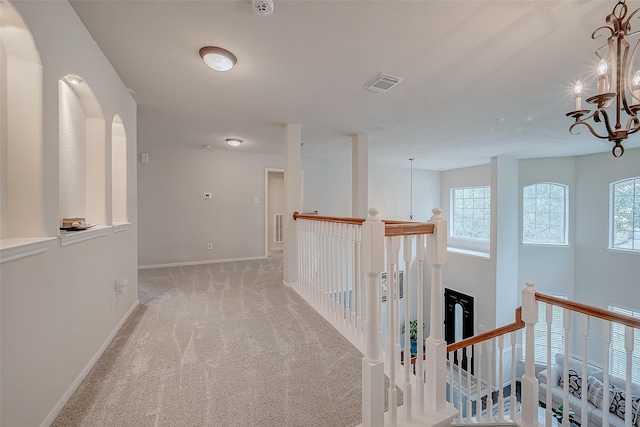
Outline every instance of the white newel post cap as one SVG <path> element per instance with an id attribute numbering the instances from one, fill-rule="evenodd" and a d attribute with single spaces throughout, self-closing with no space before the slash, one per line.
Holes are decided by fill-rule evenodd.
<path id="1" fill-rule="evenodd" d="M 432 208 L 432 216 L 428 222 L 433 223 L 435 226 L 434 233 L 427 235 L 427 254 L 426 254 L 428 262 L 433 265 L 444 265 L 447 260 L 447 236 L 447 222 L 442 216 L 442 208 Z"/>
<path id="2" fill-rule="evenodd" d="M 538 319 L 538 305 L 535 299 L 536 290 L 534 282 L 530 281 L 526 281 L 526 288 L 522 292 L 522 317 L 524 322 L 529 324 L 533 324 L 537 323 Z"/>
<path id="3" fill-rule="evenodd" d="M 364 273 L 381 273 L 384 269 L 384 229 L 385 225 L 378 216 L 379 210 L 375 208 L 369 208 L 368 212 L 369 216 L 363 224 L 362 235 L 362 265 Z"/>
<path id="4" fill-rule="evenodd" d="M 433 208 L 432 211 L 432 215 L 431 220 L 441 220 L 445 219 L 442 217 L 442 209 L 440 208 Z"/>

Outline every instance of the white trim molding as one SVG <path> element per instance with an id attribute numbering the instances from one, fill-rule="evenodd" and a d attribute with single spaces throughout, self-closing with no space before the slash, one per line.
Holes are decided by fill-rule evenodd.
<path id="1" fill-rule="evenodd" d="M 213 264 L 229 262 L 247 261 L 267 259 L 267 256 L 259 256 L 255 257 L 251 257 L 235 258 L 216 260 L 209 260 L 189 262 L 169 263 L 163 264 L 143 265 L 139 265 L 138 268 L 139 270 L 148 269 L 159 268 L 174 267 L 187 266 L 209 264 Z"/>
<path id="2" fill-rule="evenodd" d="M 0 263 L 14 260 L 45 252 L 48 250 L 48 245 L 50 241 L 56 239 L 52 237 L 46 237 L 42 238 L 20 238 L 2 239 L 0 242 Z"/>

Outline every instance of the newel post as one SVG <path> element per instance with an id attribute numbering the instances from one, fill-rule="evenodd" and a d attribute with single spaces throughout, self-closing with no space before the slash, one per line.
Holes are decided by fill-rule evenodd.
<path id="1" fill-rule="evenodd" d="M 443 410 L 446 406 L 446 343 L 443 338 L 442 330 L 443 326 L 443 300 L 442 267 L 446 262 L 447 256 L 447 222 L 443 218 L 441 209 L 434 207 L 432 217 L 429 222 L 435 224 L 434 234 L 427 235 L 427 261 L 431 266 L 431 297 L 430 320 L 430 334 L 425 343 L 426 353 L 426 379 L 427 383 L 426 396 L 429 410 L 436 412 Z"/>
<path id="2" fill-rule="evenodd" d="M 535 347 L 534 332 L 534 327 L 538 320 L 538 305 L 535 296 L 536 290 L 533 282 L 528 281 L 525 288 L 522 292 L 522 319 L 525 323 L 526 337 L 525 371 L 522 377 L 521 389 L 522 395 L 522 427 L 538 427 L 538 416 L 537 412 L 538 400 L 538 381 L 535 375 L 535 360 L 534 351 Z"/>
<path id="3" fill-rule="evenodd" d="M 374 208 L 369 208 L 368 217 L 362 226 L 362 268 L 366 275 L 366 292 L 367 320 L 364 325 L 366 337 L 366 355 L 362 361 L 362 426 L 367 427 L 382 427 L 384 423 L 384 364 L 382 358 L 381 303 L 381 274 L 384 268 L 384 240 L 385 226 L 378 216 L 378 210 Z"/>

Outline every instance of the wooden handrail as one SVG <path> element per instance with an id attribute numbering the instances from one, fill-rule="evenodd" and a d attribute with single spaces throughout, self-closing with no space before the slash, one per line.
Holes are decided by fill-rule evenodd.
<path id="1" fill-rule="evenodd" d="M 447 353 L 455 351 L 493 338 L 522 329 L 526 325 L 522 319 L 522 307 L 518 307 L 515 311 L 516 320 L 512 323 L 498 328 L 463 340 L 449 345 L 447 347 Z"/>
<path id="2" fill-rule="evenodd" d="M 429 234 L 433 234 L 435 228 L 435 224 L 431 223 L 408 223 L 390 224 L 385 221 L 385 236 L 403 236 L 408 235 Z"/>
<path id="3" fill-rule="evenodd" d="M 354 224 L 360 225 L 366 221 L 366 219 L 362 218 L 339 217 L 312 215 L 301 214 L 297 212 L 293 212 L 293 220 L 302 219 L 307 219 L 316 221 L 329 222 L 339 223 Z"/>
<path id="4" fill-rule="evenodd" d="M 589 316 L 596 317 L 605 320 L 622 324 L 633 328 L 640 329 L 640 319 L 638 319 L 599 308 L 576 302 L 543 294 L 536 292 L 535 297 L 536 300 L 567 309 L 585 314 Z"/>
<path id="5" fill-rule="evenodd" d="M 433 234 L 436 224 L 423 222 L 410 222 L 394 220 L 382 220 L 385 224 L 385 236 L 398 236 L 424 234 Z M 367 220 L 363 218 L 339 217 L 325 216 L 302 214 L 294 211 L 293 216 L 293 220 L 301 219 L 305 219 L 317 221 L 361 225 Z"/>

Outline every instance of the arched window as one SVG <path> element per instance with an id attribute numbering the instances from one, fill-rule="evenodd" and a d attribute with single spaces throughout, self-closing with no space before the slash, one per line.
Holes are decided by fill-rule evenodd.
<path id="1" fill-rule="evenodd" d="M 634 251 L 640 251 L 640 176 L 620 181 L 610 184 L 611 205 L 610 212 L 610 248 Z"/>
<path id="2" fill-rule="evenodd" d="M 567 218 L 568 186 L 560 184 L 543 182 L 529 185 L 523 188 L 522 235 L 522 243 L 534 244 L 568 245 L 567 226 Z"/>

